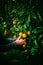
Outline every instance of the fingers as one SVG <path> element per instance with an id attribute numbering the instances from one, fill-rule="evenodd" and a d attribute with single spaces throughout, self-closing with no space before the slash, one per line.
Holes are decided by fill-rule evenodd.
<path id="1" fill-rule="evenodd" d="M 15 43 L 22 45 L 26 40 L 27 39 L 22 40 L 18 40 L 22 37 L 20 36 L 16 39 Z"/>
<path id="2" fill-rule="evenodd" d="M 25 39 L 23 40 L 21 41 L 24 42 L 27 40 Z"/>

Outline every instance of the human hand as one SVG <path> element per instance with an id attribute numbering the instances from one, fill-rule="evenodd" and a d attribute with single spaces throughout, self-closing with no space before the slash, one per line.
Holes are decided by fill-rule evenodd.
<path id="1" fill-rule="evenodd" d="M 16 44 L 19 45 L 25 44 L 23 43 L 27 40 L 23 39 L 25 40 L 20 40 L 21 36 L 19 36 L 16 41 Z"/>

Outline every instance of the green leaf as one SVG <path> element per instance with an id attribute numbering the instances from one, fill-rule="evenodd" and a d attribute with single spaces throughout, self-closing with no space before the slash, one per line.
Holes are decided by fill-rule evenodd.
<path id="1" fill-rule="evenodd" d="M 17 28 L 15 28 L 15 31 L 19 31 L 19 29 Z"/>
<path id="2" fill-rule="evenodd" d="M 42 17 L 41 17 L 40 13 L 37 13 L 39 20 L 42 21 Z"/>
<path id="3" fill-rule="evenodd" d="M 31 12 L 31 17 L 35 19 L 37 19 L 36 15 L 32 10 Z"/>
<path id="4" fill-rule="evenodd" d="M 17 13 L 19 14 L 17 15 L 22 16 L 24 13 L 24 11 L 21 11 Z"/>
<path id="5" fill-rule="evenodd" d="M 31 48 L 31 54 L 34 55 L 36 54 L 38 50 L 38 46 L 35 46 Z"/>
<path id="6" fill-rule="evenodd" d="M 24 26 L 25 30 L 27 28 L 25 23 Z"/>
<path id="7" fill-rule="evenodd" d="M 28 17 L 28 22 L 30 22 L 30 14 Z"/>

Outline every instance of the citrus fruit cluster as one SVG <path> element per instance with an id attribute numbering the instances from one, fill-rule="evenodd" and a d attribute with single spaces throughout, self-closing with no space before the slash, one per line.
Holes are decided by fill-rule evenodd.
<path id="1" fill-rule="evenodd" d="M 12 24 L 14 26 L 10 27 L 10 29 L 8 30 L 6 29 L 4 30 L 4 35 L 6 35 L 7 36 L 8 35 L 8 37 L 11 36 L 13 39 L 16 39 L 17 38 L 17 36 L 20 36 L 21 38 L 19 40 L 23 41 L 24 39 L 27 39 L 29 35 L 30 37 L 31 31 L 28 30 L 26 31 L 26 30 L 25 31 L 20 31 L 20 30 L 18 31 L 17 32 L 15 31 L 16 29 L 18 27 L 18 30 L 20 27 L 17 26 L 20 26 L 20 25 L 17 25 L 19 23 L 15 21 L 12 21 Z M 23 48 L 26 48 L 26 45 L 27 45 L 27 41 L 24 42 L 22 46 Z M 3 25 L 7 25 L 7 22 L 3 22 Z M 17 45 L 19 45 L 19 43 Z M 24 29 L 26 29 L 24 28 Z M 13 31 L 13 30 L 15 30 Z M 21 25 L 22 26 L 22 25 Z M 22 28 L 23 29 L 23 28 Z M 12 34 L 12 35 L 11 34 Z"/>

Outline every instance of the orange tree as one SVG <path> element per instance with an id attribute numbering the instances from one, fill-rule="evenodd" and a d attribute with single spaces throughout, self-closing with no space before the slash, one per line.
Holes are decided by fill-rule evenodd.
<path id="1" fill-rule="evenodd" d="M 19 52 L 17 50 L 15 51 L 19 53 L 18 54 L 19 57 L 19 54 L 22 54 L 20 56 L 23 54 L 24 54 L 23 57 L 24 55 L 25 57 L 25 53 L 26 53 L 26 57 L 23 58 L 27 58 L 27 55 L 29 59 L 29 55 L 36 55 L 41 53 L 43 49 L 42 50 L 43 46 L 43 18 L 42 14 L 43 16 L 42 9 L 42 5 L 39 3 L 42 1 L 38 0 L 40 1 L 36 0 L 37 1 L 32 0 L 28 0 L 30 1 L 26 0 L 25 1 L 21 0 L 16 0 L 12 1 L 14 0 L 8 1 L 10 0 L 4 2 L 3 0 L 3 4 L 1 1 L 0 5 L 1 3 L 5 6 L 0 6 L 3 7 L 0 11 L 0 18 L 1 22 L 0 20 L 1 25 L 0 26 L 1 26 L 0 29 L 4 36 L 8 38 L 14 38 L 14 39 L 18 36 L 20 35 L 21 37 L 21 39 L 26 39 L 26 40 L 25 44 L 27 44 L 22 46 L 23 49 L 21 51 L 21 45 L 19 49 L 20 53 Z M 14 53 L 13 51 L 11 54 L 14 54 Z M 15 56 L 17 54 L 16 52 L 15 54 Z M 8 53 L 9 55 L 10 50 Z M 3 11 L 4 9 L 4 13 Z"/>

